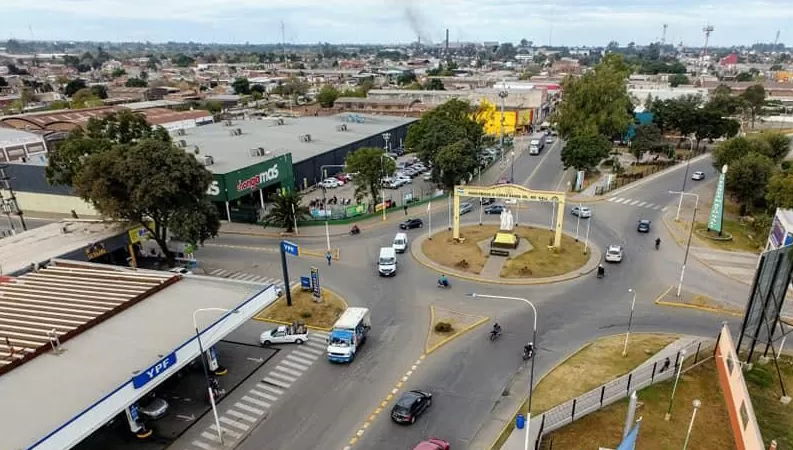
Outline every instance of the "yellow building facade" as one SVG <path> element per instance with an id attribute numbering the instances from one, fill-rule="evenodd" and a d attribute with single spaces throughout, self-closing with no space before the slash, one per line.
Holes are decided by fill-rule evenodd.
<path id="1" fill-rule="evenodd" d="M 501 123 L 502 117 L 500 107 L 494 103 L 484 98 L 480 100 L 479 109 L 476 115 L 475 119 L 484 123 L 484 132 L 490 135 L 499 135 L 501 132 Z M 526 131 L 529 125 L 533 124 L 533 109 L 525 109 L 521 110 L 509 109 L 505 109 L 503 116 L 504 133 L 508 135 L 514 135 Z"/>

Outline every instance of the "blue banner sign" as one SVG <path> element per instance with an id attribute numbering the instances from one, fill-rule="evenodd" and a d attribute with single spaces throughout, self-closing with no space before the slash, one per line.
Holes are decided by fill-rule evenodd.
<path id="1" fill-rule="evenodd" d="M 282 241 L 281 244 L 281 248 L 284 253 L 289 254 L 295 256 L 299 256 L 299 247 L 298 245 L 288 241 Z"/>
<path id="2" fill-rule="evenodd" d="M 619 446 L 617 450 L 634 450 L 636 447 L 637 438 L 640 427 L 640 422 L 637 422 Z"/>
<path id="3" fill-rule="evenodd" d="M 177 360 L 175 352 L 171 353 L 147 369 L 132 377 L 133 386 L 135 389 L 139 389 L 164 372 L 169 368 L 175 364 Z"/>
<path id="4" fill-rule="evenodd" d="M 314 267 L 311 267 L 311 284 L 313 296 L 317 299 L 321 299 L 321 293 L 320 286 L 318 269 Z"/>

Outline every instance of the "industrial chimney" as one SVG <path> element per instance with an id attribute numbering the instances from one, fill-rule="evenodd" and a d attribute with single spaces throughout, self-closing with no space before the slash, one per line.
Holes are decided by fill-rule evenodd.
<path id="1" fill-rule="evenodd" d="M 446 29 L 445 38 L 445 52 L 448 56 L 449 52 L 449 29 Z"/>

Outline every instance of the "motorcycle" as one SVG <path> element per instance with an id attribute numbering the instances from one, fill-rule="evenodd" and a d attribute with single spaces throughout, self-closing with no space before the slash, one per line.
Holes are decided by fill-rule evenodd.
<path id="1" fill-rule="evenodd" d="M 655 243 L 655 250 L 659 250 L 660 244 L 660 240 L 656 240 Z"/>
<path id="2" fill-rule="evenodd" d="M 523 358 L 523 360 L 530 360 L 533 355 L 533 349 L 528 349 L 524 347 Z"/>
<path id="3" fill-rule="evenodd" d="M 447 289 L 452 287 L 451 286 L 450 282 L 446 281 L 445 283 L 440 280 L 438 280 L 437 284 L 438 288 L 443 288 Z"/>
<path id="4" fill-rule="evenodd" d="M 600 266 L 599 266 L 597 270 L 597 278 L 603 278 L 605 275 L 605 271 L 604 267 Z"/>
<path id="5" fill-rule="evenodd" d="M 492 341 L 498 340 L 501 336 L 501 334 L 502 334 L 500 330 L 491 330 L 489 338 Z"/>
<path id="6" fill-rule="evenodd" d="M 350 230 L 349 234 L 351 235 L 355 235 L 360 234 L 360 229 L 356 226 L 355 226 Z"/>

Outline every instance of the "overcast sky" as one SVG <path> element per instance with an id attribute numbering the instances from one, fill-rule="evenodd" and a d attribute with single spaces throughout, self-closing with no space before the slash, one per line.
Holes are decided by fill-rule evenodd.
<path id="1" fill-rule="evenodd" d="M 704 39 L 702 29 L 707 22 L 715 27 L 711 40 L 714 45 L 750 44 L 757 42 L 773 42 L 777 30 L 781 30 L 780 41 L 793 46 L 793 0 L 724 0 L 720 2 L 683 0 L 556 0 L 552 2 L 533 0 L 439 0 L 422 2 L 415 0 L 147 0 L 0 0 L 0 38 L 63 40 L 130 41 L 187 41 L 241 43 L 272 43 L 281 41 L 281 20 L 284 24 L 285 41 L 291 43 L 389 43 L 414 41 L 419 33 L 425 42 L 440 42 L 447 27 L 452 41 L 519 41 L 522 37 L 540 44 L 569 45 L 605 45 L 613 39 L 624 45 L 631 41 L 641 44 L 660 39 L 664 23 L 669 23 L 666 41 L 700 47 Z"/>

